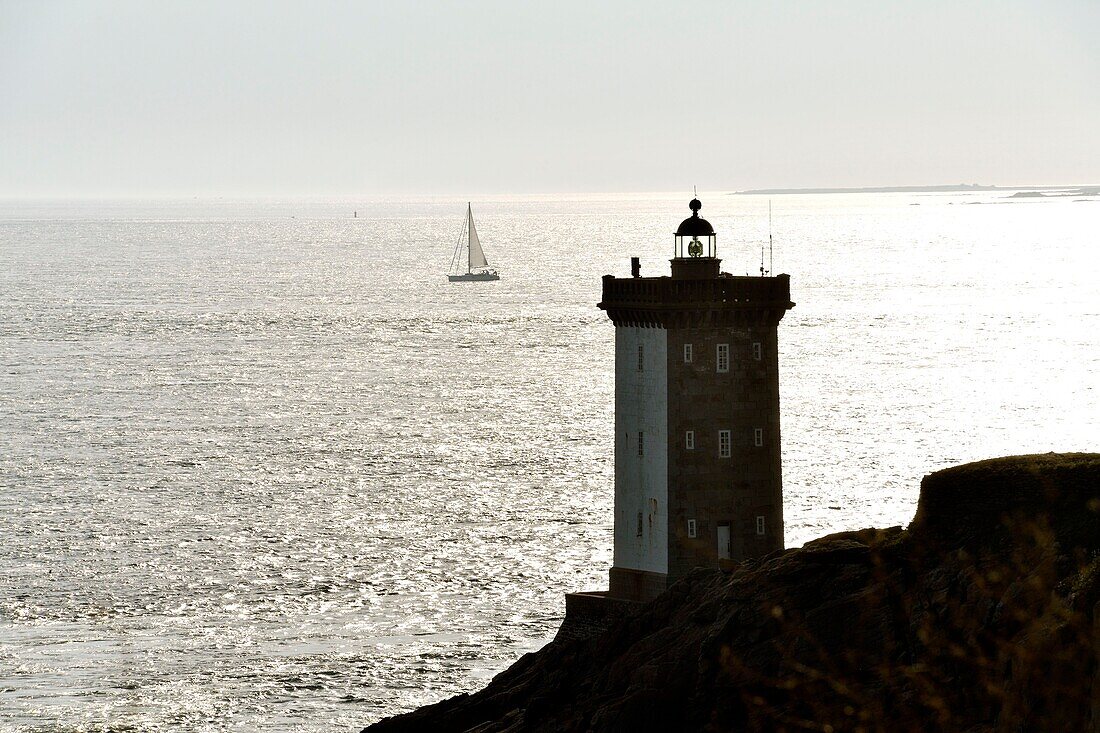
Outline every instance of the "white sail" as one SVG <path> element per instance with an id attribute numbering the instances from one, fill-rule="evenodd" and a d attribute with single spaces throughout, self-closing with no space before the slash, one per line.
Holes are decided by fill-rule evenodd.
<path id="1" fill-rule="evenodd" d="M 487 266 L 488 262 L 483 251 L 477 234 L 472 215 L 472 209 L 468 208 L 469 254 L 469 269 L 482 268 Z"/>
<path id="2" fill-rule="evenodd" d="M 463 223 L 462 231 L 456 243 L 448 275 L 449 282 L 469 282 L 496 281 L 500 279 L 497 271 L 489 267 L 487 259 L 481 245 L 472 216 L 472 206 L 468 204 L 467 215 Z M 465 273 L 461 269 L 461 256 L 465 249 L 467 264 Z"/>

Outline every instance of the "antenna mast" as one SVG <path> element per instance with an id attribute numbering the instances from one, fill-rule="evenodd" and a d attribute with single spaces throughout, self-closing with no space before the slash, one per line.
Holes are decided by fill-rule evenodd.
<path id="1" fill-rule="evenodd" d="M 771 201 L 769 198 L 769 238 L 768 242 L 769 260 L 769 269 L 766 270 L 764 266 L 764 245 L 761 240 L 761 252 L 760 267 L 759 269 L 761 277 L 771 274 L 771 263 L 772 241 L 771 226 L 772 228 Z"/>
<path id="2" fill-rule="evenodd" d="M 773 251 L 772 228 L 772 203 L 770 198 L 769 201 L 769 274 L 774 273 Z"/>

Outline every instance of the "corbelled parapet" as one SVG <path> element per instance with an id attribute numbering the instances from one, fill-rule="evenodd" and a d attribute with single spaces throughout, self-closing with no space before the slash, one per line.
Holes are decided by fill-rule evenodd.
<path id="1" fill-rule="evenodd" d="M 736 325 L 747 323 L 778 323 L 786 312 L 795 305 L 790 299 L 790 277 L 786 274 L 767 277 L 722 275 L 700 279 L 681 279 L 673 277 L 637 278 L 619 278 L 609 275 L 603 277 L 602 301 L 597 306 L 605 311 L 616 326 L 630 326 L 672 328 Z"/>

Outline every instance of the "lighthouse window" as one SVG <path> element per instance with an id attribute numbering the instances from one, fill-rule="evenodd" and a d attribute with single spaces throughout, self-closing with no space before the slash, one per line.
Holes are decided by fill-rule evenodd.
<path id="1" fill-rule="evenodd" d="M 720 373 L 724 373 L 729 371 L 729 344 L 717 344 L 717 367 L 716 371 Z"/>
<path id="2" fill-rule="evenodd" d="M 694 431 L 690 430 L 685 432 L 685 448 L 688 450 L 694 450 L 695 446 L 695 440 Z"/>
<path id="3" fill-rule="evenodd" d="M 757 447 L 763 447 L 763 430 L 760 428 L 754 428 L 754 445 Z"/>
<path id="4" fill-rule="evenodd" d="M 644 371 L 644 344 L 639 343 L 637 347 L 637 369 L 639 372 Z"/>
<path id="5" fill-rule="evenodd" d="M 688 519 L 687 522 L 687 533 L 689 538 L 697 538 L 697 523 L 695 519 Z"/>
<path id="6" fill-rule="evenodd" d="M 691 363 L 693 360 L 693 347 L 691 343 L 686 343 L 683 347 L 683 359 L 684 363 Z"/>
<path id="7" fill-rule="evenodd" d="M 637 518 L 637 525 L 636 536 L 641 537 L 643 536 L 643 513 L 638 511 Z"/>
<path id="8" fill-rule="evenodd" d="M 719 449 L 720 457 L 727 458 L 731 456 L 731 434 L 729 430 L 721 430 L 719 433 Z"/>
<path id="9" fill-rule="evenodd" d="M 644 456 L 644 432 L 640 431 L 638 433 L 638 440 L 637 444 L 638 456 Z"/>
<path id="10" fill-rule="evenodd" d="M 760 342 L 753 342 L 752 347 L 753 358 L 756 360 L 761 360 L 762 356 L 762 346 Z"/>
<path id="11" fill-rule="evenodd" d="M 756 533 L 759 537 L 765 535 L 765 516 L 756 516 Z"/>

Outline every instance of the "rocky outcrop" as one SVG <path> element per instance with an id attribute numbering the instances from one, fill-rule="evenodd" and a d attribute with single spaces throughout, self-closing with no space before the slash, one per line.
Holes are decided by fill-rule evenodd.
<path id="1" fill-rule="evenodd" d="M 650 730 L 979 731 L 1100 731 L 1100 454 L 1054 454 L 996 459 L 952 468 L 924 478 L 917 515 L 909 528 L 871 529 L 834 535 L 741 566 L 731 573 L 697 570 L 654 601 L 632 611 L 602 635 L 586 640 L 560 639 L 524 657 L 476 694 L 459 696 L 370 726 L 372 733 L 407 731 L 646 731 Z"/>

